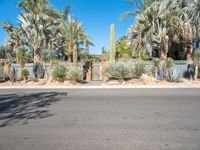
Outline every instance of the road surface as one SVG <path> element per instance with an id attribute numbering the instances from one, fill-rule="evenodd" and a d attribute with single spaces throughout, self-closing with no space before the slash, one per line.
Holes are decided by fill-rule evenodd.
<path id="1" fill-rule="evenodd" d="M 200 150 L 200 89 L 98 89 L 94 90 L 90 89 L 86 90 L 55 90 L 32 90 L 34 89 L 22 90 L 0 90 L 0 150 Z"/>

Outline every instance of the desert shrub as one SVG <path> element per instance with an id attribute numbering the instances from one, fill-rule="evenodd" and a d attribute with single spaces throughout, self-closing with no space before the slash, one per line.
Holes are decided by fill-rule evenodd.
<path id="1" fill-rule="evenodd" d="M 130 79 L 133 78 L 133 65 L 131 63 L 123 62 L 118 62 L 114 63 L 108 63 L 103 69 L 103 75 L 109 78 L 109 79 L 124 80 Z"/>
<path id="2" fill-rule="evenodd" d="M 6 73 L 4 72 L 2 67 L 0 65 L 0 82 L 2 82 L 6 81 L 8 77 Z"/>
<path id="3" fill-rule="evenodd" d="M 157 67 L 158 67 L 161 61 L 159 58 L 154 58 L 153 61 L 153 65 Z"/>
<path id="4" fill-rule="evenodd" d="M 162 61 L 161 62 L 158 68 L 159 68 L 159 73 L 161 80 L 165 80 L 171 82 L 179 82 L 181 77 L 181 73 L 175 73 L 174 68 L 174 60 L 170 58 L 166 59 L 168 60 Z"/>
<path id="5" fill-rule="evenodd" d="M 135 78 L 139 78 L 143 75 L 142 74 L 146 73 L 146 62 L 141 60 L 140 60 L 137 62 L 136 63 L 134 67 L 134 76 Z"/>
<path id="6" fill-rule="evenodd" d="M 66 76 L 67 80 L 69 80 L 75 82 L 81 82 L 82 81 L 83 73 L 81 70 L 76 67 L 69 67 L 67 71 Z"/>
<path id="7" fill-rule="evenodd" d="M 24 68 L 24 69 L 21 70 L 21 77 L 23 78 L 27 78 L 29 75 L 29 71 L 28 70 Z"/>
<path id="8" fill-rule="evenodd" d="M 38 82 L 39 81 L 38 78 L 33 77 L 29 79 L 34 82 Z"/>
<path id="9" fill-rule="evenodd" d="M 51 71 L 52 79 L 58 81 L 64 81 L 66 76 L 67 68 L 67 66 L 65 64 L 61 63 L 57 63 L 53 65 L 51 69 L 53 69 Z"/>

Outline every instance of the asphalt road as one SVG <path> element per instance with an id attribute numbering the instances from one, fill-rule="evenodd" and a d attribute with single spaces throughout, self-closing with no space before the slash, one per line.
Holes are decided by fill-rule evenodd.
<path id="1" fill-rule="evenodd" d="M 200 89 L 109 89 L 103 89 L 93 90 L 88 90 L 0 90 L 0 150 L 200 150 Z"/>

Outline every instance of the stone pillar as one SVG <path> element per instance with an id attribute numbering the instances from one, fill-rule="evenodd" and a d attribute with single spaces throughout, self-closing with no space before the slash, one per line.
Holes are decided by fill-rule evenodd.
<path id="1" fill-rule="evenodd" d="M 86 78 L 87 81 L 91 81 L 92 79 L 92 64 L 91 62 L 87 73 Z"/>

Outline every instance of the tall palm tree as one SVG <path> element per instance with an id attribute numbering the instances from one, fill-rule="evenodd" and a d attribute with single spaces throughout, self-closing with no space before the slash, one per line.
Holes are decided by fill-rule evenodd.
<path id="1" fill-rule="evenodd" d="M 181 29 L 179 28 L 180 26 L 179 21 L 180 23 L 180 18 L 175 15 L 179 12 L 168 9 L 170 4 L 169 1 L 155 1 L 144 11 L 139 15 L 138 15 L 136 20 L 136 24 L 130 27 L 129 30 L 130 35 L 131 34 L 132 38 L 140 39 L 140 45 L 146 45 L 150 43 L 151 46 L 159 51 L 159 56 L 164 59 L 166 60 L 169 49 L 168 47 L 170 38 L 173 38 L 174 35 L 181 32 L 176 32 Z"/>
<path id="2" fill-rule="evenodd" d="M 82 27 L 80 22 L 76 19 L 72 18 L 71 14 L 70 16 L 69 14 L 66 24 L 66 36 L 65 34 L 66 40 L 68 51 L 68 62 L 71 63 L 73 62 L 73 51 L 77 53 L 78 53 L 78 49 L 74 48 L 75 47 L 79 48 L 79 45 L 86 36 L 84 29 Z"/>
<path id="3" fill-rule="evenodd" d="M 14 27 L 11 23 L 7 22 L 5 22 L 4 24 L 3 22 L 3 27 L 4 29 L 7 33 L 9 37 L 9 39 L 5 42 L 7 43 L 5 43 L 7 47 L 11 48 L 15 51 L 20 47 L 23 45 L 23 37 L 22 30 L 19 28 Z"/>
<path id="4" fill-rule="evenodd" d="M 8 22 L 5 22 L 3 25 L 3 27 L 6 31 L 8 34 L 10 38 L 10 39 L 5 42 L 6 46 L 14 50 L 16 54 L 16 61 L 20 64 L 20 68 L 23 69 L 25 65 L 25 64 L 28 59 L 27 49 L 23 46 L 25 42 L 25 38 L 21 29 L 22 28 L 17 28 L 13 26 L 13 25 Z"/>
<path id="5" fill-rule="evenodd" d="M 53 18 L 58 18 L 59 16 L 58 12 L 52 8 L 51 8 L 48 0 L 23 0 L 18 3 L 18 7 L 22 8 L 26 13 L 30 13 L 36 15 L 43 13 Z"/>
<path id="6" fill-rule="evenodd" d="M 43 14 L 34 15 L 30 13 L 22 13 L 24 14 L 20 14 L 19 18 L 20 24 L 20 28 L 22 29 L 23 33 L 26 38 L 26 45 L 32 50 L 33 54 L 33 59 L 35 63 L 39 62 L 41 61 L 40 52 L 44 49 L 54 50 L 59 49 L 59 48 L 64 46 L 64 42 L 63 41 L 64 39 L 62 35 L 59 30 L 59 22 L 55 19 L 53 20 L 49 19 L 49 17 L 47 15 Z"/>
<path id="7" fill-rule="evenodd" d="M 192 40 L 193 36 L 191 21 L 190 13 L 193 8 L 192 9 L 191 4 L 193 4 L 193 0 L 178 0 L 176 1 L 170 0 L 172 4 L 171 7 L 173 9 L 175 9 L 179 11 L 180 12 L 179 16 L 181 20 L 180 19 L 182 26 L 182 36 L 184 43 L 184 47 L 186 54 L 186 58 L 188 61 L 192 61 L 193 42 Z"/>
<path id="8" fill-rule="evenodd" d="M 199 48 L 200 37 L 199 33 L 200 35 L 200 1 L 198 0 L 190 0 L 192 1 L 190 5 L 188 6 L 189 8 L 189 17 L 191 18 L 191 22 L 193 30 L 194 38 L 196 43 L 195 47 L 198 48 Z"/>

